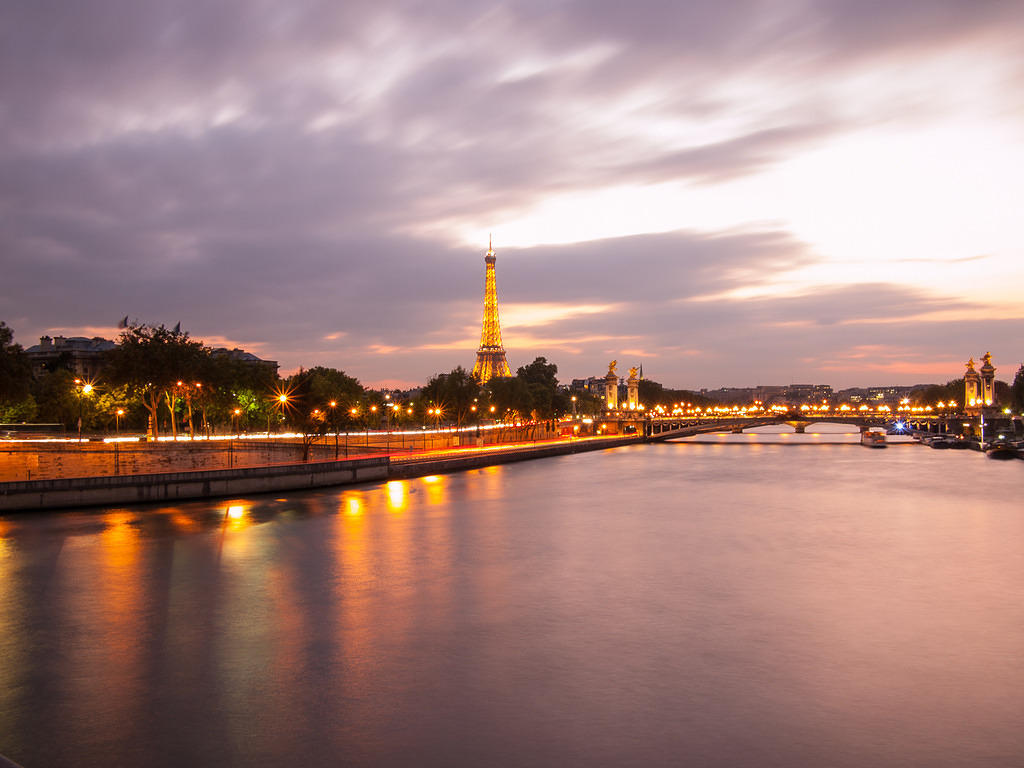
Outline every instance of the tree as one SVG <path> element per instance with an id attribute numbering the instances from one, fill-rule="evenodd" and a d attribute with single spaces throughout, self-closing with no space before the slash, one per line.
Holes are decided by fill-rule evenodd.
<path id="1" fill-rule="evenodd" d="M 69 426 L 76 421 L 81 406 L 83 413 L 83 422 L 87 427 L 91 412 L 85 409 L 85 400 L 80 403 L 76 394 L 78 390 L 74 381 L 74 376 L 70 371 L 59 368 L 43 374 L 33 383 L 33 394 L 38 406 L 38 417 L 42 422 L 59 423 Z"/>
<path id="2" fill-rule="evenodd" d="M 495 418 L 501 421 L 512 421 L 525 419 L 533 411 L 533 397 L 529 386 L 525 378 L 517 377 L 494 377 L 487 382 L 487 391 L 486 398 L 495 408 Z"/>
<path id="3" fill-rule="evenodd" d="M 363 410 L 360 405 L 366 392 L 358 380 L 337 369 L 318 366 L 305 371 L 306 381 L 303 386 L 308 394 L 308 407 L 321 410 L 322 418 L 318 420 L 334 434 L 335 458 L 339 455 L 338 434 L 341 428 L 351 426 L 354 420 L 351 412 L 354 407 L 358 412 Z"/>
<path id="4" fill-rule="evenodd" d="M 591 417 L 599 415 L 604 408 L 604 399 L 593 394 L 586 390 L 574 390 L 569 393 L 570 399 L 570 411 L 573 407 L 572 398 L 575 398 L 575 411 L 577 415 Z"/>
<path id="5" fill-rule="evenodd" d="M 210 352 L 200 342 L 190 339 L 189 334 L 176 328 L 172 330 L 162 325 L 157 326 L 134 323 L 122 332 L 117 347 L 108 353 L 104 375 L 111 384 L 125 387 L 131 395 L 140 398 L 152 421 L 152 438 L 159 438 L 158 420 L 160 403 L 163 398 L 171 415 L 172 434 L 177 437 L 176 404 L 181 393 L 178 382 L 193 382 Z"/>
<path id="6" fill-rule="evenodd" d="M 1024 365 L 1021 365 L 1017 371 L 1010 389 L 1010 403 L 1013 410 L 1018 413 L 1024 413 Z"/>
<path id="7" fill-rule="evenodd" d="M 935 384 L 913 390 L 910 394 L 909 399 L 912 405 L 919 406 L 934 406 L 939 402 L 947 403 L 951 401 L 960 402 L 964 399 L 964 384 L 963 379 L 953 379 L 942 385 Z"/>
<path id="8" fill-rule="evenodd" d="M 257 365 L 225 355 L 212 354 L 206 359 L 199 379 L 203 385 L 194 401 L 201 412 L 204 423 L 224 424 L 240 430 L 251 422 L 260 423 L 265 422 L 272 406 L 265 395 L 277 382 L 273 370 L 261 365 Z"/>
<path id="9" fill-rule="evenodd" d="M 32 381 L 32 374 L 30 361 L 20 345 L 13 343 L 13 331 L 0 320 L 0 421 L 14 420 L 27 421 L 35 416 L 36 405 L 30 394 L 30 385 Z"/>
<path id="10" fill-rule="evenodd" d="M 435 407 L 440 407 L 443 414 L 460 427 L 474 414 L 473 408 L 477 403 L 480 392 L 480 386 L 476 379 L 460 365 L 449 373 L 435 375 L 422 389 L 422 399 L 433 403 Z"/>
<path id="11" fill-rule="evenodd" d="M 287 422 L 302 435 L 303 461 L 309 461 L 312 444 L 326 432 L 327 412 L 318 406 L 313 391 L 313 377 L 301 370 L 283 383 L 282 392 L 278 400 L 282 414 Z"/>
<path id="12" fill-rule="evenodd" d="M 659 405 L 673 408 L 676 404 L 687 403 L 702 407 L 716 404 L 715 401 L 688 390 L 676 389 L 670 389 L 655 381 L 648 379 L 640 379 L 638 386 L 639 401 L 649 408 Z"/>
<path id="13" fill-rule="evenodd" d="M 547 419 L 553 417 L 555 395 L 558 390 L 557 373 L 557 366 L 553 364 L 548 364 L 545 357 L 537 357 L 533 362 L 526 366 L 520 367 L 517 371 L 516 377 L 524 382 L 530 394 L 530 408 L 528 414 L 534 419 Z"/>

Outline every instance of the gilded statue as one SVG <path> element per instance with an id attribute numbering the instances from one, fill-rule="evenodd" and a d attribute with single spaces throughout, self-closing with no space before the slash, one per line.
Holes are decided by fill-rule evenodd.
<path id="1" fill-rule="evenodd" d="M 629 379 L 638 379 L 639 368 L 637 367 L 630 367 Z"/>
<path id="2" fill-rule="evenodd" d="M 615 375 L 616 373 L 617 360 L 610 361 L 608 375 Z"/>

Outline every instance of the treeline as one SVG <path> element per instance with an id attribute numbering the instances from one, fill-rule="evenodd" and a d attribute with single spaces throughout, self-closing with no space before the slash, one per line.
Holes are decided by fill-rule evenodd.
<path id="1" fill-rule="evenodd" d="M 156 435 L 203 434 L 292 430 L 311 435 L 356 428 L 402 427 L 411 425 L 462 426 L 490 420 L 502 422 L 552 420 L 568 413 L 597 414 L 603 401 L 581 392 L 574 397 L 557 385 L 557 366 L 540 357 L 518 370 L 515 376 L 493 379 L 483 386 L 462 367 L 432 377 L 412 399 L 366 389 L 358 380 L 337 369 L 317 366 L 283 379 L 267 367 L 215 353 L 184 331 L 159 325 L 132 324 L 121 333 L 117 347 L 106 354 L 100 381 L 80 382 L 70 370 L 59 367 L 34 378 L 27 356 L 5 324 L 0 322 L 0 422 L 60 423 L 73 430 L 80 420 L 83 431 L 151 431 Z"/>

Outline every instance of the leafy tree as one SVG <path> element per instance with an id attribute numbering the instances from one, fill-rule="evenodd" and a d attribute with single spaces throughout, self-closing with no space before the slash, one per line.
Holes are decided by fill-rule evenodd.
<path id="1" fill-rule="evenodd" d="M 6 400 L 0 401 L 0 423 L 5 423 L 32 422 L 36 420 L 38 412 L 38 407 L 34 398 L 30 395 L 17 400 Z"/>
<path id="2" fill-rule="evenodd" d="M 90 411 L 91 425 L 112 432 L 120 421 L 122 429 L 131 425 L 141 425 L 144 421 L 143 417 L 145 412 L 140 401 L 132 396 L 127 387 L 121 386 L 99 391 L 90 401 Z M 124 411 L 123 416 L 117 417 L 117 410 Z"/>
<path id="3" fill-rule="evenodd" d="M 91 408 L 91 399 L 79 401 L 78 392 L 74 380 L 74 375 L 69 371 L 62 368 L 58 368 L 40 376 L 33 384 L 33 394 L 38 406 L 37 416 L 41 421 L 51 423 L 61 423 L 68 427 L 76 422 L 81 408 L 83 419 L 83 426 L 87 426 L 91 415 L 91 410 L 86 409 L 87 404 Z"/>
<path id="4" fill-rule="evenodd" d="M 358 406 L 366 394 L 365 390 L 358 380 L 337 369 L 327 367 L 317 366 L 306 371 L 304 375 L 308 382 L 308 393 L 313 402 L 327 408 L 331 402 L 336 402 L 335 409 L 347 412 L 353 407 Z"/>
<path id="5" fill-rule="evenodd" d="M 473 408 L 477 404 L 480 392 L 480 386 L 477 380 L 460 366 L 446 374 L 439 374 L 433 377 L 422 390 L 422 399 L 433 403 L 435 407 L 441 407 L 443 415 L 460 427 L 476 413 Z"/>
<path id="6" fill-rule="evenodd" d="M 569 412 L 572 412 L 573 405 L 572 398 L 575 397 L 575 413 L 581 416 L 588 416 L 592 417 L 600 414 L 604 407 L 604 399 L 584 390 L 574 390 L 568 394 L 570 398 L 569 408 Z"/>
<path id="7" fill-rule="evenodd" d="M 639 400 L 648 408 L 659 405 L 670 407 L 678 403 L 691 403 L 696 406 L 704 407 L 708 405 L 714 405 L 718 403 L 692 391 L 680 389 L 670 389 L 655 381 L 647 379 L 640 379 L 638 387 Z"/>
<path id="8" fill-rule="evenodd" d="M 22 408 L 31 409 L 25 401 L 30 397 L 30 384 L 32 380 L 31 363 L 20 345 L 13 342 L 13 331 L 0 320 L 0 409 L 11 408 L 16 410 Z"/>
<path id="9" fill-rule="evenodd" d="M 338 433 L 343 428 L 347 429 L 353 425 L 355 419 L 351 410 L 356 409 L 357 413 L 363 413 L 366 409 L 362 407 L 366 392 L 358 380 L 337 369 L 318 366 L 304 372 L 301 388 L 307 401 L 305 405 L 308 409 L 319 410 L 318 426 L 334 434 L 335 458 L 339 455 Z"/>
<path id="10" fill-rule="evenodd" d="M 524 382 L 530 394 L 530 414 L 534 420 L 544 420 L 553 418 L 556 414 L 565 411 L 567 404 L 571 409 L 571 402 L 566 394 L 559 389 L 557 378 L 557 365 L 548 363 L 545 357 L 537 357 L 533 362 L 518 369 L 516 377 Z"/>
<path id="11" fill-rule="evenodd" d="M 159 437 L 158 419 L 160 402 L 163 397 L 171 416 L 172 435 L 177 436 L 176 405 L 181 393 L 178 382 L 194 382 L 210 352 L 200 342 L 190 339 L 189 334 L 178 329 L 169 329 L 162 325 L 133 324 L 122 332 L 118 346 L 108 353 L 104 375 L 113 385 L 125 387 L 132 396 L 140 398 L 152 421 L 154 439 Z"/>
<path id="12" fill-rule="evenodd" d="M 1014 378 L 1014 383 L 1010 385 L 1010 406 L 1017 414 L 1024 414 L 1024 365 L 1017 369 L 1017 374 Z"/>
<path id="13" fill-rule="evenodd" d="M 953 379 L 942 385 L 935 384 L 913 390 L 908 397 L 913 406 L 934 406 L 939 402 L 947 403 L 953 401 L 962 404 L 964 397 L 964 384 L 963 379 Z"/>
<path id="14" fill-rule="evenodd" d="M 494 377 L 487 382 L 487 401 L 496 408 L 494 414 L 497 420 L 508 422 L 527 418 L 533 410 L 533 396 L 529 385 L 525 378 L 517 377 Z"/>
<path id="15" fill-rule="evenodd" d="M 203 385 L 198 391 L 194 403 L 200 410 L 204 424 L 219 424 L 243 429 L 250 423 L 264 424 L 273 407 L 265 395 L 277 382 L 276 377 L 271 369 L 224 355 L 210 355 L 205 361 L 199 379 Z"/>
<path id="16" fill-rule="evenodd" d="M 301 370 L 285 381 L 282 387 L 285 399 L 279 400 L 281 412 L 287 423 L 302 435 L 303 453 L 303 461 L 309 461 L 312 444 L 327 431 L 327 412 L 317 404 L 313 388 L 314 377 Z"/>

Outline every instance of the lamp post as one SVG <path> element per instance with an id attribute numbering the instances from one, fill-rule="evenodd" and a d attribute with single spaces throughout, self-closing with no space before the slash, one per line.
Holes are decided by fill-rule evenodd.
<path id="1" fill-rule="evenodd" d="M 120 418 L 124 415 L 124 409 L 118 408 L 115 412 L 115 435 L 119 438 L 119 422 Z"/>
<path id="2" fill-rule="evenodd" d="M 335 454 L 334 458 L 337 460 L 339 456 L 338 431 L 338 428 L 336 420 L 336 409 L 337 403 L 335 400 L 331 400 L 328 405 L 330 412 L 330 417 L 331 425 L 334 430 Z"/>
<path id="3" fill-rule="evenodd" d="M 288 400 L 288 394 L 281 394 L 277 396 L 276 401 L 277 401 L 280 414 L 283 416 L 284 410 L 287 404 Z M 269 425 L 268 427 L 268 438 L 269 436 Z"/>
<path id="4" fill-rule="evenodd" d="M 77 425 L 78 437 L 79 444 L 82 439 L 83 413 L 83 396 L 89 394 L 94 390 L 92 385 L 76 378 L 74 381 L 78 393 L 79 405 L 79 412 Z"/>

